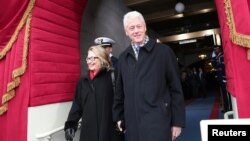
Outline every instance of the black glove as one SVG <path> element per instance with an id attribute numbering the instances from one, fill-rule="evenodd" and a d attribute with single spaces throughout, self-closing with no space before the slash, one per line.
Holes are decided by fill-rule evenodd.
<path id="1" fill-rule="evenodd" d="M 73 128 L 69 128 L 65 130 L 65 137 L 66 141 L 73 141 L 74 135 L 75 137 L 75 132 Z"/>

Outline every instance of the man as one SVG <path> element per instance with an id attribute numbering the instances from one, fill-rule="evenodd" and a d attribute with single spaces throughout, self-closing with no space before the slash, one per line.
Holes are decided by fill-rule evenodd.
<path id="1" fill-rule="evenodd" d="M 206 71 L 205 73 L 201 67 L 199 67 L 198 70 L 198 77 L 199 89 L 199 93 L 202 95 L 199 95 L 203 98 L 206 98 L 207 94 L 207 84 L 206 75 Z"/>
<path id="2" fill-rule="evenodd" d="M 176 139 L 180 135 L 181 131 L 185 124 L 185 107 L 183 94 L 179 76 L 179 72 L 176 57 L 170 47 L 156 42 L 156 40 L 149 38 L 146 34 L 147 29 L 145 21 L 142 15 L 136 11 L 127 13 L 124 17 L 123 22 L 126 35 L 131 39 L 131 45 L 120 54 L 118 66 L 118 73 L 116 87 L 116 93 L 114 98 L 113 111 L 113 119 L 117 124 L 118 130 L 124 133 L 125 137 L 125 141 L 171 141 Z"/>
<path id="3" fill-rule="evenodd" d="M 231 111 L 232 109 L 231 98 L 229 92 L 227 91 L 226 84 L 226 75 L 225 70 L 224 57 L 223 52 L 219 46 L 216 46 L 212 54 L 212 61 L 215 66 L 216 70 L 216 74 L 217 80 L 218 81 L 220 86 L 220 91 L 222 100 L 222 112 L 224 112 Z"/>
<path id="4" fill-rule="evenodd" d="M 199 80 L 198 73 L 195 67 L 194 68 L 193 66 L 192 71 L 190 75 L 190 80 L 192 88 L 192 96 L 195 98 L 197 98 L 199 94 Z"/>
<path id="5" fill-rule="evenodd" d="M 99 37 L 95 39 L 94 42 L 96 45 L 101 45 L 109 55 L 111 59 L 112 64 L 115 70 L 117 67 L 117 63 L 118 59 L 114 56 L 113 57 L 112 51 L 112 47 L 115 42 L 115 41 L 107 37 Z"/>

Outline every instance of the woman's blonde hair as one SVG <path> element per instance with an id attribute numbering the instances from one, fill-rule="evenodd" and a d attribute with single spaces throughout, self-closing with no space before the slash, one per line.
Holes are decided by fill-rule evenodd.
<path id="1" fill-rule="evenodd" d="M 94 45 L 96 46 L 92 46 L 87 50 L 90 51 L 91 51 L 99 58 L 101 62 L 102 68 L 104 68 L 108 70 L 109 70 L 113 67 L 112 66 L 111 60 L 109 56 L 106 52 L 104 48 L 100 45 Z"/>

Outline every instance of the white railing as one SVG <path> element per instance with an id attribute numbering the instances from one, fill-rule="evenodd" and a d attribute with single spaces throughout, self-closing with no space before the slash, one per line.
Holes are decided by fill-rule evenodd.
<path id="1" fill-rule="evenodd" d="M 36 135 L 36 138 L 40 141 L 51 141 L 51 137 L 55 134 L 56 134 L 64 130 L 64 126 L 60 126 L 62 127 L 59 127 L 50 131 L 49 131 L 45 133 L 43 133 Z M 80 129 L 81 125 L 81 119 L 78 124 L 78 129 Z"/>
<path id="2" fill-rule="evenodd" d="M 224 119 L 233 119 L 234 117 L 234 111 L 228 111 L 224 113 Z"/>
<path id="3" fill-rule="evenodd" d="M 224 113 L 224 119 L 238 119 L 238 112 L 236 99 L 233 95 L 229 94 L 231 98 L 230 97 L 231 101 L 230 101 L 232 104 L 232 111 L 228 111 Z"/>
<path id="4" fill-rule="evenodd" d="M 60 126 L 62 127 L 57 128 L 46 133 L 39 134 L 35 137 L 39 140 L 42 141 L 51 141 L 51 136 L 61 131 L 63 131 L 64 127 L 65 126 Z"/>

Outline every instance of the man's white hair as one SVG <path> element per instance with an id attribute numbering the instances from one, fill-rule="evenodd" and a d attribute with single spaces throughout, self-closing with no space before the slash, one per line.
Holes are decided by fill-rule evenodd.
<path id="1" fill-rule="evenodd" d="M 129 20 L 136 18 L 138 18 L 142 21 L 144 25 L 146 25 L 145 20 L 142 14 L 137 11 L 130 11 L 132 12 L 128 12 L 128 13 L 124 15 L 123 22 L 124 27 L 125 29 L 128 24 Z"/>

